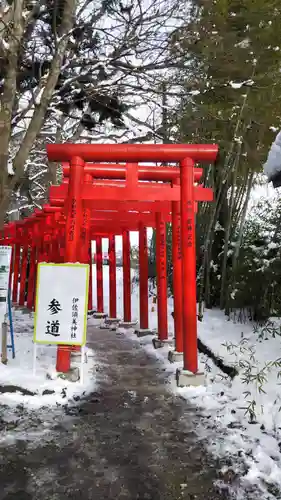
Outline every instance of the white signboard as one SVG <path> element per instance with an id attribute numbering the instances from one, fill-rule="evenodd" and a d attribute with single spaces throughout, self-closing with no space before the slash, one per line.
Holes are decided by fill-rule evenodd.
<path id="1" fill-rule="evenodd" d="M 36 293 L 36 303 L 35 318 L 34 339 L 34 343 L 47 344 L 85 345 L 86 341 L 87 312 L 88 306 L 89 265 L 83 264 L 58 264 L 40 263 L 38 267 Z"/>
<path id="2" fill-rule="evenodd" d="M 0 326 L 4 320 L 7 313 L 8 288 L 9 286 L 10 267 L 11 263 L 12 247 L 10 246 L 0 246 Z"/>

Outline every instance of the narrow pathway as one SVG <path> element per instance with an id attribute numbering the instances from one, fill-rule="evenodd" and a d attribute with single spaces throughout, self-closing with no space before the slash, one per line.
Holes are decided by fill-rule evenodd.
<path id="1" fill-rule="evenodd" d="M 195 409 L 173 395 L 167 390 L 165 373 L 155 359 L 149 357 L 139 346 L 124 336 L 105 330 L 89 327 L 88 339 L 91 347 L 97 352 L 97 364 L 98 390 L 89 397 L 72 416 L 66 416 L 54 425 L 51 441 L 42 443 L 34 449 L 30 449 L 28 443 L 19 443 L 6 449 L 0 449 L 0 500 L 62 500 L 66 499 L 125 500 L 218 500 L 228 498 L 214 485 L 218 478 L 216 471 L 218 465 L 206 452 L 203 444 L 196 435 L 195 430 L 198 419 Z"/>

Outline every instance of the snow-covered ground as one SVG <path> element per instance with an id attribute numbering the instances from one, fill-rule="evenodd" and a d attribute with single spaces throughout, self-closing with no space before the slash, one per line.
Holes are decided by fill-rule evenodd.
<path id="1" fill-rule="evenodd" d="M 281 396 L 279 376 L 281 372 L 281 337 L 280 325 L 276 324 L 263 328 L 255 329 L 252 324 L 243 324 L 234 318 L 230 320 L 217 310 L 205 310 L 203 323 L 198 323 L 198 333 L 201 340 L 218 356 L 227 364 L 235 366 L 239 373 L 232 381 L 214 365 L 212 361 L 204 355 L 200 355 L 200 364 L 206 375 L 206 385 L 198 388 L 176 388 L 175 373 L 177 368 L 181 368 L 181 363 L 170 364 L 167 358 L 169 349 L 168 345 L 156 351 L 152 345 L 151 337 L 139 340 L 142 346 L 162 363 L 170 375 L 171 389 L 190 402 L 198 406 L 203 417 L 203 423 L 199 431 L 208 438 L 209 448 L 215 456 L 227 458 L 231 474 L 242 474 L 242 483 L 247 487 L 258 487 L 264 494 L 264 498 L 281 498 Z M 132 296 L 132 319 L 138 319 L 139 311 L 139 301 L 138 286 L 134 284 Z M 118 303 L 118 315 L 122 317 L 123 298 L 122 293 L 122 269 L 117 270 Z M 150 297 L 150 328 L 157 328 L 157 306 Z M 108 267 L 104 266 L 104 290 L 106 311 L 108 311 Z M 169 333 L 173 338 L 173 320 L 171 314 L 173 310 L 173 301 L 171 297 L 168 304 L 169 318 Z M 136 340 L 132 330 L 125 333 Z M 241 492 L 241 498 L 248 498 Z M 94 288 L 94 302 L 96 292 Z M 132 269 L 132 278 L 135 273 Z"/>
<path id="2" fill-rule="evenodd" d="M 86 363 L 84 363 L 83 372 L 84 376 L 83 383 L 64 380 L 56 376 L 55 366 L 56 364 L 56 346 L 37 346 L 36 363 L 35 375 L 33 369 L 34 354 L 33 353 L 33 326 L 34 320 L 32 314 L 18 310 L 13 310 L 13 318 L 15 341 L 15 346 L 16 356 L 13 360 L 11 351 L 8 351 L 8 361 L 7 365 L 0 364 L 0 403 L 4 405 L 16 406 L 20 404 L 28 408 L 39 408 L 43 406 L 56 406 L 60 404 L 64 404 L 76 397 L 94 390 L 94 379 L 92 374 L 92 370 L 94 361 L 94 354 L 91 349 L 86 349 Z M 76 365 L 80 367 L 82 364 L 74 359 L 72 366 Z"/>
<path id="3" fill-rule="evenodd" d="M 204 387 L 194 388 L 177 388 L 175 381 L 176 369 L 182 367 L 180 363 L 170 364 L 167 358 L 169 347 L 154 350 L 150 337 L 139 340 L 141 346 L 162 363 L 170 377 L 170 389 L 198 407 L 203 422 L 198 430 L 202 436 L 208 438 L 209 447 L 214 455 L 225 458 L 231 473 L 242 475 L 242 481 L 247 488 L 252 486 L 257 487 L 264 492 L 263 499 L 281 498 L 281 402 L 280 381 L 281 361 L 280 324 L 270 325 L 266 328 L 254 329 L 252 325 L 228 319 L 219 311 L 205 311 L 203 323 L 198 323 L 199 337 L 217 356 L 221 357 L 226 364 L 235 366 L 239 373 L 232 381 L 213 364 L 206 356 L 200 355 L 200 364 L 206 375 L 206 383 Z M 73 402 L 83 394 L 95 390 L 95 381 L 93 371 L 95 360 L 94 353 L 89 350 L 88 362 L 84 366 L 84 383 L 72 383 L 55 377 L 55 363 L 56 349 L 52 347 L 38 348 L 36 375 L 32 373 L 33 357 L 32 333 L 33 329 L 33 316 L 15 309 L 14 314 L 16 357 L 13 361 L 9 352 L 8 366 L 0 365 L 0 387 L 11 385 L 27 389 L 36 395 L 23 394 L 19 392 L 7 392 L 0 394 L 0 402 L 5 408 L 10 407 L 13 419 L 17 408 L 36 409 L 39 413 L 42 408 L 53 408 Z M 117 268 L 117 302 L 118 316 L 122 319 L 123 303 L 122 268 Z M 138 286 L 134 283 L 132 295 L 132 318 L 139 319 L 139 301 Z M 108 267 L 104 265 L 104 294 L 105 312 L 109 311 L 109 276 Z M 150 328 L 157 329 L 157 306 L 150 296 Z M 170 337 L 173 337 L 173 322 L 171 314 L 173 310 L 173 301 L 171 297 L 168 304 Z M 96 305 L 95 266 L 93 267 L 93 304 Z M 132 331 L 126 331 L 126 335 L 137 340 Z M 136 275 L 132 269 L 132 278 Z M 243 495 L 240 498 L 251 498 Z"/>

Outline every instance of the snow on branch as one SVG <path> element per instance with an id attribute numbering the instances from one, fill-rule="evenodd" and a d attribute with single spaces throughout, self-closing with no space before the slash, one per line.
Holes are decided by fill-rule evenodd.
<path id="1" fill-rule="evenodd" d="M 48 172 L 48 171 L 47 167 L 46 169 L 44 169 L 40 171 L 28 179 L 32 182 L 33 182 L 37 179 L 44 175 L 44 174 Z"/>
<path id="2" fill-rule="evenodd" d="M 55 181 L 59 166 L 48 164 L 45 147 L 48 142 L 81 141 L 130 142 L 162 140 L 161 120 L 164 109 L 162 99 L 162 83 L 164 79 L 175 81 L 173 74 L 183 63 L 170 49 L 170 42 L 173 31 L 187 16 L 186 0 L 140 0 L 136 1 L 67 0 L 54 12 L 46 7 L 47 1 L 18 2 L 22 8 L 17 10 L 19 35 L 15 40 L 11 30 L 5 31 L 2 44 L 6 52 L 15 56 L 13 62 L 13 73 L 8 80 L 0 67 L 0 103 L 3 89 L 14 82 L 9 94 L 14 96 L 9 104 L 10 115 L 7 125 L 7 132 L 0 148 L 4 157 L 9 155 L 9 174 L 14 174 L 6 183 L 5 200 L 0 200 L 0 215 L 7 212 L 9 199 L 13 199 L 13 192 L 28 193 L 28 196 L 46 198 L 49 184 Z M 177 98 L 177 88 L 172 82 L 166 93 L 171 102 Z M 11 24 L 10 28 L 14 30 L 16 25 Z M 19 45 L 21 38 L 26 43 Z"/>
<path id="3" fill-rule="evenodd" d="M 7 211 L 7 214 L 8 216 L 13 214 L 14 213 L 27 209 L 32 209 L 33 207 L 33 205 L 29 204 L 21 206 L 20 206 L 14 209 Z"/>

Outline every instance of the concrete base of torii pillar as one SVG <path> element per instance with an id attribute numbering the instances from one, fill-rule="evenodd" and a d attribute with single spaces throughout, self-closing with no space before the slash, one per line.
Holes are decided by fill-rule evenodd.
<path id="1" fill-rule="evenodd" d="M 155 335 L 155 330 L 149 329 L 150 328 L 145 329 L 137 328 L 134 332 L 138 338 L 140 338 L 148 336 Z"/>
<path id="2" fill-rule="evenodd" d="M 153 348 L 158 349 L 168 345 L 172 347 L 174 343 L 174 339 L 169 338 L 164 340 L 160 340 L 159 338 L 156 338 L 152 339 Z"/>
<path id="3" fill-rule="evenodd" d="M 107 313 L 99 312 L 94 312 L 93 314 L 93 318 L 96 319 L 105 319 L 109 316 L 108 315 Z"/>
<path id="4" fill-rule="evenodd" d="M 129 329 L 133 328 L 137 325 L 137 321 L 131 321 L 129 322 L 121 321 L 118 326 L 119 326 L 119 328 Z"/>
<path id="5" fill-rule="evenodd" d="M 205 384 L 205 374 L 202 372 L 193 373 L 187 370 L 182 369 L 178 369 L 176 373 L 176 379 L 178 388 L 179 387 L 185 387 L 192 386 L 197 387 Z"/>
<path id="6" fill-rule="evenodd" d="M 112 331 L 116 331 L 119 326 L 121 320 L 119 319 L 121 318 L 108 318 L 108 316 L 100 326 L 101 329 L 108 329 Z"/>
<path id="7" fill-rule="evenodd" d="M 109 326 L 118 325 L 121 321 L 121 319 L 116 317 L 116 318 L 111 317 L 107 317 L 105 320 L 105 324 Z"/>
<path id="8" fill-rule="evenodd" d="M 183 360 L 183 353 L 175 350 L 170 350 L 168 354 L 168 361 L 171 363 L 178 362 L 182 362 Z"/>

